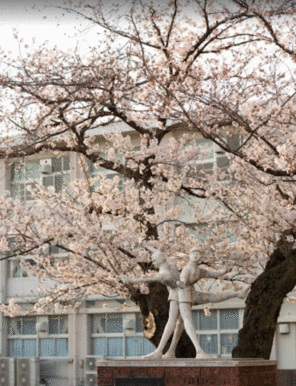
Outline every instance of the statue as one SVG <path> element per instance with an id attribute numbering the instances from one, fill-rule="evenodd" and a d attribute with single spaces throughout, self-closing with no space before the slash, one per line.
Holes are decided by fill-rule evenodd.
<path id="1" fill-rule="evenodd" d="M 158 281 L 167 286 L 169 291 L 169 295 L 168 300 L 170 301 L 169 318 L 164 330 L 161 340 L 157 348 L 154 352 L 143 357 L 145 359 L 175 358 L 175 350 L 184 328 L 195 347 L 197 359 L 209 358 L 204 352 L 199 343 L 192 318 L 192 313 L 191 309 L 192 305 L 209 303 L 210 302 L 220 302 L 231 298 L 238 297 L 242 298 L 245 297 L 246 289 L 239 292 L 225 292 L 217 295 L 198 292 L 194 289 L 194 284 L 203 278 L 219 278 L 228 272 L 228 269 L 218 270 L 206 270 L 199 267 L 201 259 L 198 252 L 198 248 L 194 247 L 189 253 L 190 261 L 183 269 L 179 280 L 178 269 L 172 260 L 168 258 L 165 254 L 153 247 L 143 246 L 153 253 L 151 258 L 154 265 L 159 268 L 159 273 L 153 276 L 142 278 L 129 278 L 122 276 L 123 283 L 146 283 Z M 174 332 L 173 340 L 167 353 L 163 356 L 163 351 L 167 342 Z"/>
<path id="2" fill-rule="evenodd" d="M 177 267 L 174 262 L 163 253 L 155 248 L 145 245 L 144 247 L 152 253 L 151 259 L 155 267 L 160 269 L 157 275 L 141 278 L 128 278 L 125 276 L 121 276 L 123 283 L 140 283 L 159 282 L 167 286 L 169 292 L 169 296 L 168 300 L 170 301 L 169 316 L 168 321 L 165 327 L 162 337 L 161 341 L 157 349 L 161 354 L 155 356 L 158 358 L 162 358 L 162 352 L 168 340 L 173 333 L 175 328 L 177 319 L 179 314 L 178 297 L 178 286 L 177 284 L 180 280 Z"/>
<path id="3" fill-rule="evenodd" d="M 227 269 L 221 270 L 206 270 L 198 267 L 201 261 L 197 246 L 190 251 L 189 258 L 190 256 L 190 261 L 183 269 L 180 276 L 182 286 L 178 283 L 179 287 L 178 294 L 180 312 L 182 317 L 178 317 L 172 341 L 170 347 L 163 358 L 175 358 L 175 351 L 179 340 L 183 332 L 185 323 L 185 329 L 187 333 L 192 340 L 193 332 L 197 340 L 194 324 L 192 318 L 192 311 L 191 309 L 193 305 L 199 305 L 209 303 L 218 303 L 233 298 L 239 298 L 244 299 L 248 290 L 249 290 L 250 286 L 248 286 L 240 291 L 236 292 L 230 291 L 217 294 L 200 292 L 195 290 L 194 285 L 197 282 L 202 278 L 218 278 L 229 272 Z M 197 354 L 196 358 L 203 358 Z M 188 334 L 188 330 L 190 330 L 191 335 Z M 183 312 L 181 311 L 183 307 Z"/>

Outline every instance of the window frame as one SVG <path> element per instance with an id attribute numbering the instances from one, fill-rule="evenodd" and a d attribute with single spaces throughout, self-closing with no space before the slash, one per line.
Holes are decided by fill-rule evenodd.
<path id="1" fill-rule="evenodd" d="M 50 174 L 46 175 L 42 175 L 42 172 L 41 175 L 41 182 L 43 186 L 47 188 L 51 186 L 55 188 L 55 193 L 60 193 L 63 189 L 64 186 L 67 186 L 69 189 L 69 185 L 71 180 L 71 160 L 70 153 L 65 153 L 67 154 L 64 154 L 59 157 L 53 156 L 49 157 L 49 160 L 50 158 L 53 165 L 54 159 L 60 159 L 61 163 L 61 171 L 54 171 L 52 170 Z M 62 180 L 63 180 L 61 188 L 58 191 L 56 188 L 56 177 L 58 176 L 62 176 Z M 45 179 L 52 177 L 53 179 L 53 184 L 46 185 L 45 183 Z M 68 159 L 69 168 L 64 170 L 64 165 L 66 161 L 65 160 L 67 157 Z M 68 182 L 64 183 L 64 176 L 68 178 Z"/>
<path id="2" fill-rule="evenodd" d="M 208 336 L 213 335 L 217 336 L 217 353 L 213 354 L 207 354 L 214 357 L 231 357 L 231 353 L 222 352 L 222 347 L 221 336 L 226 334 L 238 336 L 238 332 L 241 327 L 240 312 L 241 308 L 234 307 L 232 308 L 229 307 L 225 308 L 214 308 L 209 312 L 217 312 L 217 329 L 204 329 L 202 330 L 199 328 L 196 329 L 196 333 L 199 341 L 201 336 Z M 224 329 L 221 328 L 221 318 L 220 311 L 237 311 L 238 328 Z M 193 320 L 195 313 L 204 313 L 203 308 L 192 308 Z"/>
<path id="3" fill-rule="evenodd" d="M 63 154 L 59 157 L 55 156 L 51 156 L 40 158 L 39 157 L 34 159 L 29 157 L 23 160 L 16 160 L 11 163 L 8 167 L 9 171 L 9 189 L 11 196 L 15 199 L 19 199 L 23 202 L 27 203 L 34 202 L 35 198 L 32 197 L 30 192 L 27 190 L 27 186 L 32 185 L 39 183 L 43 186 L 46 187 L 52 186 L 56 187 L 56 176 L 64 176 L 69 180 L 66 184 L 68 188 L 71 181 L 71 155 L 68 151 L 68 153 Z M 47 175 L 43 175 L 41 171 L 41 166 L 40 162 L 45 159 L 51 159 L 52 164 L 54 159 L 60 159 L 62 164 L 61 171 L 53 171 Z M 39 170 L 39 176 L 36 178 L 33 177 L 31 178 L 26 177 L 26 165 L 31 163 L 37 163 Z M 19 181 L 15 181 L 12 177 L 14 168 L 18 164 L 20 168 L 19 172 L 21 175 L 23 167 L 25 171 L 24 178 Z M 23 192 L 24 190 L 23 197 L 20 193 L 16 194 L 15 192 L 16 187 L 22 184 L 24 185 Z M 53 179 L 53 185 L 45 185 L 45 179 L 50 177 L 54 178 Z M 64 170 L 65 164 L 67 164 L 68 162 L 69 168 Z M 60 192 L 65 184 L 64 181 L 60 190 L 55 192 Z"/>
<path id="4" fill-rule="evenodd" d="M 28 255 L 30 256 L 26 256 L 21 259 L 15 258 L 17 257 L 9 258 L 7 261 L 7 265 L 6 269 L 7 275 L 7 279 L 25 279 L 37 277 L 32 274 L 31 274 L 30 270 L 24 270 L 21 265 L 21 260 L 30 260 L 34 262 L 35 264 L 33 265 L 37 265 L 37 263 L 32 259 L 36 257 L 35 255 Z M 22 276 L 14 276 L 12 275 L 13 269 L 13 267 L 10 267 L 14 264 L 12 263 L 16 263 L 18 264 L 15 264 L 19 266 L 20 274 Z"/>
<path id="5" fill-rule="evenodd" d="M 24 357 L 24 340 L 35 340 L 35 353 L 34 357 L 47 358 L 68 358 L 69 352 L 69 330 L 68 326 L 69 320 L 69 314 L 60 314 L 58 315 L 48 315 L 48 325 L 47 336 L 40 337 L 36 328 L 39 320 L 39 316 L 19 316 L 15 318 L 10 318 L 6 317 L 5 320 L 7 335 L 7 349 L 8 357 L 12 357 L 19 358 Z M 67 318 L 67 333 L 49 334 L 49 324 L 51 318 L 58 318 L 60 327 L 60 318 Z M 54 339 L 54 345 L 55 355 L 51 356 L 41 356 L 41 341 L 46 339 Z M 25 319 L 35 319 L 35 329 L 34 334 L 23 334 L 23 324 Z M 66 339 L 67 355 L 57 356 L 57 345 L 56 341 L 60 339 Z M 13 348 L 10 343 L 16 340 L 22 340 L 22 346 L 21 348 L 22 352 L 22 356 L 12 356 L 12 352 Z M 10 325 L 13 321 L 19 319 L 21 320 L 21 334 L 10 334 Z M 42 315 L 41 318 L 45 318 Z"/>
<path id="6" fill-rule="evenodd" d="M 17 358 L 24 357 L 24 341 L 27 340 L 35 340 L 35 357 L 37 354 L 37 346 L 38 348 L 37 339 L 37 331 L 33 334 L 23 334 L 23 329 L 24 319 L 35 319 L 35 328 L 36 330 L 37 319 L 37 317 L 31 317 L 19 316 L 15 318 L 6 318 L 6 323 L 5 321 L 6 326 L 7 336 L 8 346 L 7 348 L 9 357 L 13 357 Z M 20 356 L 12 356 L 12 350 L 10 342 L 16 341 L 17 340 L 21 340 L 21 345 L 22 355 Z M 19 334 L 10 334 L 10 324 L 15 320 L 20 320 L 21 322 L 21 333 Z"/>
<path id="7" fill-rule="evenodd" d="M 204 174 L 211 173 L 216 166 L 222 169 L 226 169 L 230 166 L 230 162 L 228 159 L 227 165 L 223 166 L 218 166 L 219 161 L 227 158 L 227 153 L 212 141 L 210 139 L 206 139 L 202 137 L 193 140 L 192 145 L 201 147 L 206 146 L 210 146 L 212 155 L 203 159 L 199 160 L 189 161 L 186 165 L 190 166 L 191 170 L 189 172 L 189 176 L 185 178 L 191 178 L 202 177 L 204 172 Z M 240 145 L 242 141 L 242 136 L 238 134 L 232 134 L 234 135 L 227 136 L 229 145 L 232 147 L 232 142 L 237 141 Z M 203 171 L 198 169 L 202 166 L 211 163 L 212 167 Z M 178 173 L 184 167 L 181 165 L 177 165 L 176 168 Z M 184 145 L 184 149 L 185 148 L 192 144 Z M 220 155 L 219 148 L 221 152 Z M 194 166 L 191 165 L 194 163 Z"/>
<path id="8" fill-rule="evenodd" d="M 136 331 L 136 324 L 135 326 L 134 333 L 130 333 L 126 334 L 124 330 L 124 317 L 127 313 L 121 312 L 123 311 L 118 312 L 114 312 L 110 310 L 110 312 L 99 312 L 89 313 L 90 339 L 90 355 L 100 355 L 94 353 L 94 349 L 95 345 L 94 343 L 94 339 L 101 338 L 105 339 L 106 354 L 105 356 L 110 359 L 119 358 L 139 359 L 141 356 L 154 351 L 154 347 L 152 351 L 144 352 L 144 340 L 146 339 L 143 333 L 144 332 Z M 114 333 L 106 332 L 98 333 L 93 333 L 93 321 L 95 316 L 105 315 L 105 330 L 107 331 L 107 319 L 108 315 L 113 315 L 116 314 L 122 314 L 122 332 Z M 110 356 L 108 350 L 108 338 L 122 338 L 123 342 L 122 353 L 124 354 L 121 356 Z M 143 352 L 138 355 L 128 355 L 128 347 L 127 340 L 130 338 L 139 338 L 143 339 Z M 135 314 L 135 318 L 138 313 L 140 312 L 136 311 L 134 312 L 130 312 L 127 314 Z"/>
<path id="9" fill-rule="evenodd" d="M 68 314 L 60 314 L 56 315 L 49 315 L 48 318 L 48 326 L 47 337 L 38 337 L 39 343 L 39 353 L 38 353 L 40 358 L 67 358 L 69 355 L 69 318 Z M 43 340 L 47 340 L 49 339 L 53 339 L 54 341 L 54 345 L 55 355 L 49 356 L 41 356 L 41 341 Z M 59 331 L 58 333 L 54 333 L 50 334 L 50 319 L 58 319 L 58 327 L 60 331 L 61 318 L 62 319 L 63 318 L 67 319 L 66 321 L 67 331 L 66 333 L 62 333 Z M 60 356 L 56 355 L 57 353 L 57 340 L 61 340 L 66 338 L 67 355 Z"/>
<path id="10" fill-rule="evenodd" d="M 100 313 L 96 313 L 90 314 L 90 346 L 91 354 L 89 355 L 95 355 L 93 353 L 95 345 L 94 342 L 95 339 L 105 339 L 106 355 L 107 358 L 122 358 L 122 356 L 109 356 L 108 347 L 108 339 L 113 338 L 122 338 L 123 342 L 123 346 L 122 350 L 123 352 L 123 356 L 124 358 L 125 350 L 125 339 L 123 325 L 123 318 L 124 313 L 122 312 L 98 312 Z M 122 331 L 118 332 L 107 332 L 108 330 L 108 316 L 110 316 L 111 315 L 121 315 Z M 94 321 L 95 317 L 99 317 L 97 316 L 104 316 L 105 326 L 105 332 L 99 333 L 94 333 L 93 330 Z"/>

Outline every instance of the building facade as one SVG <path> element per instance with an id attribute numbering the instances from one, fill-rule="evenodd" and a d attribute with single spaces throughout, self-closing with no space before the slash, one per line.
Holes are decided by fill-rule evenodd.
<path id="1" fill-rule="evenodd" d="M 7 304 L 12 297 L 22 308 L 20 316 L 11 319 L 7 314 L 0 313 L 0 361 L 10 358 L 8 363 L 17 362 L 24 358 L 34 358 L 26 364 L 31 367 L 31 373 L 39 377 L 41 384 L 53 386 L 88 386 L 95 385 L 95 361 L 103 357 L 110 358 L 138 358 L 153 351 L 154 347 L 144 336 L 139 309 L 130 301 L 118 298 L 105 298 L 99 294 L 86 297 L 79 308 L 59 315 L 46 314 L 37 316 L 29 313 L 38 297 L 38 285 L 40 278 L 33 276 L 14 259 L 0 261 L 1 286 L 0 291 L 0 302 Z M 82 177 L 77 154 L 70 153 L 58 158 L 50 154 L 29 158 L 21 162 L 17 160 L 9 165 L 4 160 L 0 160 L 0 195 L 8 190 L 14 198 L 19 198 L 28 206 L 33 199 L 27 187 L 35 181 L 41 182 L 45 187 L 52 186 L 58 192 L 71 181 Z M 244 302 L 238 298 L 217 304 L 211 311 L 211 315 L 207 318 L 201 306 L 193 306 L 193 317 L 200 343 L 205 352 L 215 357 L 230 357 L 232 349 L 236 344 L 238 331 L 242 326 L 244 307 Z M 296 306 L 285 301 L 278 322 L 278 331 L 275 337 L 271 358 L 278 360 L 279 370 L 296 370 Z M 205 168 L 211 168 L 215 163 L 223 162 L 223 155 L 213 152 L 205 163 Z M 8 365 L 7 369 L 10 379 L 19 377 L 18 366 Z M 56 247 L 49 251 L 57 257 L 63 257 L 63 251 Z M 41 170 L 49 165 L 48 173 L 42 175 Z M 97 171 L 92 165 L 90 171 L 94 176 Z M 115 173 L 109 173 L 111 178 Z M 48 287 L 53 283 L 47 282 Z"/>

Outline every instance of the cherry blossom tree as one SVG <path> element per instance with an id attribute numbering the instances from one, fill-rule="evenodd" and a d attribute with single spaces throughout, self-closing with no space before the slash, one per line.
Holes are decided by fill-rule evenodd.
<path id="1" fill-rule="evenodd" d="M 64 7 L 68 12 L 73 12 L 98 29 L 98 44 L 82 55 L 78 49 L 64 53 L 57 49 L 24 47 L 25 53 L 12 63 L 3 51 L 0 81 L 2 106 L 1 123 L 3 130 L 0 153 L 12 173 L 18 173 L 13 161 L 20 160 L 18 170 L 26 170 L 26 160 L 53 154 L 58 158 L 73 152 L 83 174 L 58 193 L 53 186 L 47 188 L 33 180 L 27 188 L 35 202 L 26 206 L 19 198 L 8 193 L 1 198 L 1 250 L 7 254 L 2 259 L 35 255 L 35 265 L 30 267 L 34 274 L 59 281 L 35 306 L 35 311 L 43 313 L 52 303 L 56 312 L 65 304 L 89 294 L 117 295 L 131 298 L 141 309 L 145 333 L 154 345 L 158 344 L 168 316 L 167 288 L 161 284 L 137 285 L 123 284 L 119 275 L 128 274 L 139 277 L 154 273 L 149 256 L 142 246 L 143 240 L 160 249 L 173 259 L 180 270 L 187 262 L 187 254 L 193 246 L 198 245 L 205 265 L 216 267 L 229 265 L 233 272 L 219 281 L 220 290 L 241 289 L 241 282 L 253 282 L 247 301 L 244 322 L 233 357 L 269 357 L 277 320 L 283 301 L 296 285 L 295 240 L 296 197 L 295 116 L 295 1 L 241 0 L 218 1 L 202 0 L 185 2 L 176 0 L 165 3 L 132 1 L 122 14 L 118 4 L 110 12 L 110 2 Z M 184 334 L 176 351 L 179 356 L 194 356 L 194 349 Z M 68 258 L 55 260 L 49 250 L 55 246 L 65 250 Z M 1 309 L 16 313 L 19 307 L 13 303 Z M 207 282 L 198 282 L 202 290 L 208 291 Z"/>

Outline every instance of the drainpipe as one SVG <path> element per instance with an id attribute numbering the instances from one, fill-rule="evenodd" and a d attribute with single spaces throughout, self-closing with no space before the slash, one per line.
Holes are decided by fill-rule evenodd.
<path id="1" fill-rule="evenodd" d="M 5 271 L 7 271 L 7 269 L 5 270 L 7 263 L 7 261 L 3 261 L 1 262 L 0 263 L 0 275 L 1 281 L 0 300 L 0 304 L 5 302 L 6 300 L 7 292 L 6 294 L 7 286 L 7 273 L 5 276 Z M 4 321 L 3 312 L 0 311 L 0 356 L 4 355 L 3 354 L 4 336 Z"/>
<path id="2" fill-rule="evenodd" d="M 74 371 L 74 386 L 77 386 L 77 375 L 78 377 L 77 371 L 77 367 L 78 363 L 77 358 L 77 308 L 74 307 L 74 324 L 73 322 L 74 336 L 74 359 L 73 363 Z"/>

